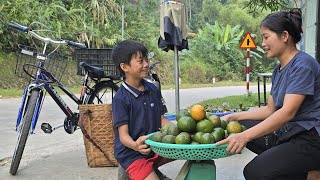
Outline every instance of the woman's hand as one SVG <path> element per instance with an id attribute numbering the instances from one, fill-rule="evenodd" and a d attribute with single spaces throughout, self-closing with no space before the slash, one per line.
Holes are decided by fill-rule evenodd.
<path id="1" fill-rule="evenodd" d="M 226 152 L 237 153 L 237 154 L 241 153 L 241 152 L 246 145 L 249 140 L 245 135 L 244 133 L 236 133 L 238 134 L 233 134 L 229 136 L 227 138 L 216 143 L 214 144 L 217 146 L 224 144 L 228 144 L 227 149 L 226 147 Z"/>
<path id="2" fill-rule="evenodd" d="M 228 122 L 234 120 L 233 116 L 232 118 L 233 114 L 228 114 L 226 115 L 225 115 L 221 117 L 220 118 L 220 119 L 225 121 Z"/>
<path id="3" fill-rule="evenodd" d="M 151 149 L 148 145 L 143 142 L 148 139 L 148 136 L 141 136 L 134 142 L 136 143 L 135 148 L 134 150 L 139 152 L 144 155 L 148 155 L 151 151 Z"/>

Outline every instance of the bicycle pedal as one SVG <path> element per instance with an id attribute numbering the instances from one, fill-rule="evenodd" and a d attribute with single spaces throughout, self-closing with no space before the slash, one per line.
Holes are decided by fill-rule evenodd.
<path id="1" fill-rule="evenodd" d="M 42 123 L 41 126 L 41 128 L 45 134 L 46 133 L 51 134 L 53 131 L 52 126 L 48 123 Z"/>

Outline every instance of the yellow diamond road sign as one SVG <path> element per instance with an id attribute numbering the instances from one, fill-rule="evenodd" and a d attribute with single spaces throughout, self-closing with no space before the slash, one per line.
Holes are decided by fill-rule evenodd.
<path id="1" fill-rule="evenodd" d="M 240 45 L 240 48 L 244 49 L 251 48 L 255 48 L 257 47 L 254 41 L 249 32 L 247 32 L 245 36 Z"/>

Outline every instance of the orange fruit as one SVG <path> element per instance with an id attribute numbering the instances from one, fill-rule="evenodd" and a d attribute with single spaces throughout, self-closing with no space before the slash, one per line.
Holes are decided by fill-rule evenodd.
<path id="1" fill-rule="evenodd" d="M 181 131 L 188 132 L 192 132 L 196 130 L 196 121 L 190 117 L 186 116 L 182 116 L 184 117 L 181 117 L 177 123 L 178 129 Z"/>
<path id="2" fill-rule="evenodd" d="M 191 116 L 194 120 L 199 121 L 205 118 L 206 115 L 205 108 L 204 106 L 198 104 L 193 106 L 192 107 L 190 111 Z"/>
<path id="3" fill-rule="evenodd" d="M 232 121 L 228 123 L 226 129 L 230 136 L 231 133 L 240 133 L 242 130 L 241 124 L 239 122 L 235 121 Z"/>
<path id="4" fill-rule="evenodd" d="M 197 133 L 198 132 L 211 133 L 213 131 L 214 127 L 214 126 L 209 120 L 205 119 L 200 121 L 199 121 L 196 126 Z"/>
<path id="5" fill-rule="evenodd" d="M 221 125 L 221 121 L 219 116 L 215 115 L 211 115 L 211 117 L 210 115 L 208 119 L 212 122 L 212 123 L 214 126 L 215 127 L 220 127 Z"/>
<path id="6" fill-rule="evenodd" d="M 175 141 L 176 144 L 190 144 L 191 142 L 191 137 L 189 133 L 185 132 L 182 132 L 176 136 Z"/>
<path id="7" fill-rule="evenodd" d="M 203 144 L 210 144 L 215 142 L 215 140 L 213 136 L 211 136 L 213 135 L 209 133 L 205 133 L 201 136 L 200 141 L 200 143 Z"/>

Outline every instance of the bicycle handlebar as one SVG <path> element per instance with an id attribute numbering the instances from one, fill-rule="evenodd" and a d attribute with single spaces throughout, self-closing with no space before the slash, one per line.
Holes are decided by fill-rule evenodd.
<path id="1" fill-rule="evenodd" d="M 77 47 L 81 49 L 86 49 L 87 48 L 85 44 L 79 43 L 72 41 L 66 41 L 69 47 L 70 46 Z"/>
<path id="2" fill-rule="evenodd" d="M 157 61 L 157 62 L 150 64 L 149 69 L 152 70 L 156 65 L 160 63 L 160 61 Z"/>
<path id="3" fill-rule="evenodd" d="M 29 30 L 29 28 L 13 22 L 12 23 L 8 23 L 8 25 L 9 27 L 20 31 L 25 32 L 27 33 Z"/>
<path id="4" fill-rule="evenodd" d="M 43 37 L 39 35 L 31 29 L 27 27 L 14 22 L 10 22 L 12 23 L 8 23 L 8 25 L 10 28 L 18 30 L 23 32 L 28 33 L 37 39 L 46 43 L 47 44 L 54 44 L 65 45 L 72 46 L 78 48 L 84 49 L 87 48 L 85 44 L 75 42 L 71 41 L 63 40 L 53 40 L 49 38 L 45 37 Z"/>

